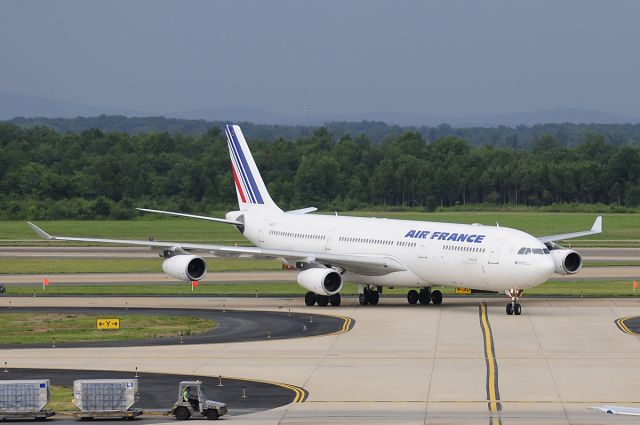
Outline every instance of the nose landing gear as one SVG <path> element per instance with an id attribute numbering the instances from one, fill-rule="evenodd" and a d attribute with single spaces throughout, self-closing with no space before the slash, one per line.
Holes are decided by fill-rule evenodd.
<path id="1" fill-rule="evenodd" d="M 516 288 L 512 288 L 512 289 L 505 291 L 506 295 L 511 298 L 511 302 L 506 306 L 506 311 L 507 315 L 521 315 L 521 305 L 517 301 L 522 295 L 523 291 Z"/>

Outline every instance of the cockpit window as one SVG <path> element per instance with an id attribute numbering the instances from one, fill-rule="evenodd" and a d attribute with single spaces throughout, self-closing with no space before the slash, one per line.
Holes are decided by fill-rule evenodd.
<path id="1" fill-rule="evenodd" d="M 531 254 L 540 255 L 550 254 L 550 251 L 546 248 L 528 248 L 524 247 L 519 249 L 518 254 L 519 255 L 527 255 Z"/>

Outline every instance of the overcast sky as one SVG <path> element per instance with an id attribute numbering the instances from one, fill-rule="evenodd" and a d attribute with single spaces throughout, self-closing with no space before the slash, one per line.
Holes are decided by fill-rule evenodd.
<path id="1" fill-rule="evenodd" d="M 388 111 L 425 114 L 460 115 L 516 112 L 567 106 L 595 109 L 640 117 L 640 1 L 543 0 L 523 1 L 380 1 L 374 0 L 294 1 L 158 1 L 62 1 L 1 0 L 0 5 L 0 90 L 84 103 L 160 113 L 211 107 L 242 106 L 289 114 L 302 114 L 306 104 L 316 114 L 343 114 Z"/>

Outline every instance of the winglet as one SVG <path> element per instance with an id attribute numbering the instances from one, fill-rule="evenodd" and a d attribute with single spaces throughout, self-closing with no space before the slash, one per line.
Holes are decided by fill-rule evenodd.
<path id="1" fill-rule="evenodd" d="M 34 224 L 30 222 L 26 223 L 42 238 L 47 240 L 51 240 L 54 239 L 53 237 L 40 228 Z"/>
<path id="2" fill-rule="evenodd" d="M 596 232 L 601 233 L 602 231 L 602 216 L 597 216 L 591 229 L 591 232 Z"/>

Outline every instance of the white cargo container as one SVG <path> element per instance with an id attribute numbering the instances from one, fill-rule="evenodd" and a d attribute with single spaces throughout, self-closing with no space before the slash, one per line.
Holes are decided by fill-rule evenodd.
<path id="1" fill-rule="evenodd" d="M 49 401 L 50 395 L 49 388 L 51 380 L 45 379 L 39 380 L 0 380 L 0 420 L 26 418 L 45 419 L 56 414 L 51 410 L 45 408 Z"/>
<path id="2" fill-rule="evenodd" d="M 138 400 L 138 379 L 97 379 L 93 380 L 74 380 L 74 403 L 81 411 L 73 415 L 82 419 L 98 417 L 115 417 L 130 418 L 138 416 L 143 413 L 141 409 L 133 408 L 133 404 Z"/>

